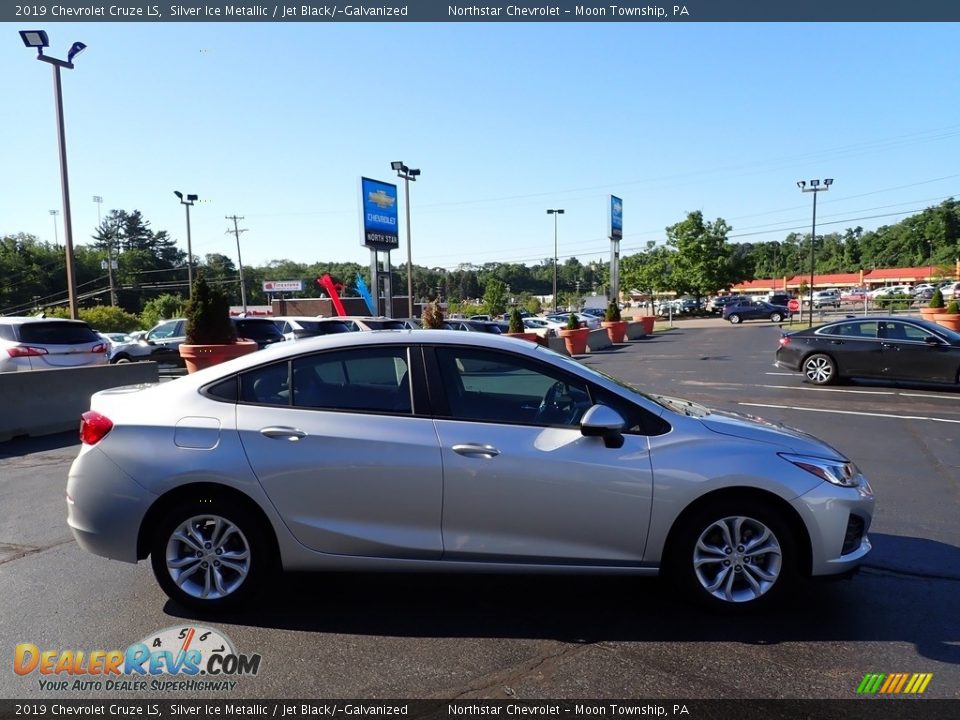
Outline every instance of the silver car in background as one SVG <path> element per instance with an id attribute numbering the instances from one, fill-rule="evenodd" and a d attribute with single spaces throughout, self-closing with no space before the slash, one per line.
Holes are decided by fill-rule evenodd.
<path id="1" fill-rule="evenodd" d="M 102 337 L 82 321 L 57 318 L 25 317 L 8 316 L 0 318 L 0 372 L 106 365 L 109 340 Z"/>
<path id="2" fill-rule="evenodd" d="M 113 389 L 96 393 L 81 426 L 82 448 L 70 470 L 67 486 L 68 522 L 78 543 L 89 552 L 132 563 L 150 556 L 157 582 L 177 603 L 215 610 L 242 602 L 258 591 L 273 591 L 272 573 L 283 570 L 668 574 L 683 594 L 718 608 L 751 608 L 773 602 L 808 577 L 849 574 L 872 548 L 867 535 L 875 504 L 869 483 L 847 457 L 811 435 L 753 418 L 709 410 L 693 403 L 645 393 L 538 345 L 496 335 L 436 330 L 335 334 L 276 346 L 158 386 Z"/>

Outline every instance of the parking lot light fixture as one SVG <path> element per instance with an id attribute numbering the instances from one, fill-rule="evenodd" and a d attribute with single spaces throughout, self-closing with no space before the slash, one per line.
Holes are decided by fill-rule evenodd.
<path id="1" fill-rule="evenodd" d="M 197 194 L 188 194 L 184 200 L 184 194 L 179 191 L 175 190 L 174 193 L 179 199 L 181 204 L 185 206 L 186 210 L 186 218 L 188 257 L 187 267 L 188 271 L 189 299 L 193 299 L 193 261 L 191 237 L 190 214 L 190 207 L 199 199 Z"/>
<path id="2" fill-rule="evenodd" d="M 554 314 L 558 309 L 557 292 L 558 294 L 558 256 L 557 233 L 557 216 L 565 213 L 564 209 L 547 209 L 547 214 L 554 216 L 555 225 L 554 230 L 554 252 L 553 275 L 553 298 Z"/>
<path id="3" fill-rule="evenodd" d="M 65 238 L 67 289 L 70 318 L 78 319 L 76 291 L 75 264 L 72 231 L 72 222 L 69 189 L 61 80 L 61 68 L 73 69 L 73 59 L 87 47 L 83 42 L 74 42 L 68 53 L 66 61 L 44 54 L 44 49 L 50 45 L 47 33 L 41 30 L 24 30 L 19 33 L 26 47 L 36 48 L 38 60 L 48 63 L 53 67 L 56 117 L 60 162 Z"/>
<path id="4" fill-rule="evenodd" d="M 411 238 L 410 207 L 409 182 L 414 181 L 422 172 L 418 169 L 409 168 L 401 161 L 395 161 L 391 163 L 391 169 L 397 172 L 397 176 L 405 180 L 405 187 L 406 224 L 407 244 L 407 279 L 408 301 L 408 317 L 414 317 L 413 305 Z"/>
<path id="5" fill-rule="evenodd" d="M 814 179 L 809 181 L 809 185 L 804 181 L 798 181 L 797 186 L 804 192 L 813 192 L 813 207 L 811 241 L 810 258 L 809 306 L 809 317 L 810 325 L 813 326 L 814 298 L 815 254 L 817 192 L 828 191 L 833 182 L 833 178 L 828 178 L 823 181 L 823 185 L 821 188 L 819 179 Z"/>

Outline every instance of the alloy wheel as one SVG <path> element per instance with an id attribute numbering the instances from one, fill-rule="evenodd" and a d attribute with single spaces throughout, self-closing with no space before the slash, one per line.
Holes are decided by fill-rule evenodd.
<path id="1" fill-rule="evenodd" d="M 818 355 L 810 358 L 804 363 L 804 373 L 808 380 L 816 384 L 827 384 L 832 379 L 834 372 L 834 367 L 832 361 L 824 355 Z"/>
<path id="2" fill-rule="evenodd" d="M 228 520 L 218 515 L 196 515 L 179 524 L 170 535 L 166 545 L 165 562 L 167 571 L 180 590 L 191 597 L 203 600 L 217 600 L 231 595 L 243 584 L 250 572 L 251 555 L 249 542 L 241 529 Z"/>
<path id="3" fill-rule="evenodd" d="M 731 516 L 713 522 L 700 535 L 695 546 L 693 556 L 693 566 L 695 577 L 705 591 L 715 598 L 726 603 L 741 603 L 754 601 L 770 591 L 779 578 L 783 564 L 783 554 L 777 537 L 765 524 L 753 518 L 742 516 Z"/>

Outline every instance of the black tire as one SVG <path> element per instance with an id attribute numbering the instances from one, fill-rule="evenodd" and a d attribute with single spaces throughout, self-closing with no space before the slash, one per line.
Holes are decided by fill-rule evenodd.
<path id="1" fill-rule="evenodd" d="M 782 512 L 768 504 L 751 498 L 730 498 L 703 506 L 683 519 L 675 531 L 675 538 L 666 565 L 667 573 L 682 595 L 710 609 L 731 612 L 751 611 L 775 605 L 790 594 L 800 579 L 800 564 L 798 540 Z M 738 519 L 744 520 L 741 525 L 743 545 L 728 548 L 728 554 L 705 552 L 705 548 L 714 548 L 713 542 L 725 543 L 724 536 L 719 529 L 721 525 L 726 525 L 732 536 Z M 767 553 L 750 552 L 751 542 L 756 543 L 756 550 L 769 549 Z M 770 536 L 764 540 L 763 529 L 770 531 Z M 711 591 L 708 587 L 718 582 L 720 586 Z M 763 580 L 762 576 L 773 577 L 773 581 Z"/>
<path id="2" fill-rule="evenodd" d="M 113 364 L 123 364 L 132 362 L 131 358 L 125 354 L 121 354 L 114 357 L 110 362 Z"/>
<path id="3" fill-rule="evenodd" d="M 778 312 L 775 312 L 770 315 L 770 320 L 775 323 L 782 322 L 783 318 L 782 314 Z"/>
<path id="4" fill-rule="evenodd" d="M 741 321 L 741 317 L 737 314 L 732 314 L 728 316 L 728 321 L 732 324 L 739 324 Z"/>
<path id="5" fill-rule="evenodd" d="M 822 353 L 815 353 L 804 359 L 801 369 L 806 380 L 816 385 L 828 385 L 837 381 L 838 375 L 836 363 L 830 356 Z"/>
<path id="6" fill-rule="evenodd" d="M 213 611 L 218 611 L 247 604 L 265 587 L 276 571 L 277 564 L 260 517 L 235 501 L 201 494 L 196 498 L 182 501 L 170 509 L 154 527 L 150 548 L 152 570 L 158 582 L 168 597 L 183 606 Z M 215 542 L 203 543 L 203 551 L 209 555 L 195 561 L 203 566 L 189 573 L 196 565 L 177 568 L 168 567 L 168 559 L 190 562 L 189 544 L 172 537 L 188 520 L 201 538 L 211 537 Z M 216 548 L 215 518 L 235 528 L 233 532 L 226 532 L 226 524 L 218 539 L 223 548 Z M 211 578 L 212 591 L 208 597 L 203 597 L 200 579 Z M 237 559 L 245 550 L 247 554 L 246 562 Z M 215 581 L 218 576 L 221 580 L 222 594 Z M 175 572 L 181 574 L 179 584 L 174 577 Z M 234 566 L 246 568 L 243 575 Z"/>

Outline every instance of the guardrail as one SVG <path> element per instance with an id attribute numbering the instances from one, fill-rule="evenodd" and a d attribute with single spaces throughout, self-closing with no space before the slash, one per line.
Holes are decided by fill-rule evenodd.
<path id="1" fill-rule="evenodd" d="M 90 395 L 100 390 L 127 385 L 158 382 L 157 364 L 153 362 L 139 362 L 104 366 L 27 371 L 0 373 L 0 395 L 3 411 L 0 415 L 0 442 L 16 437 L 44 435 L 79 429 L 81 414 L 90 408 Z"/>

